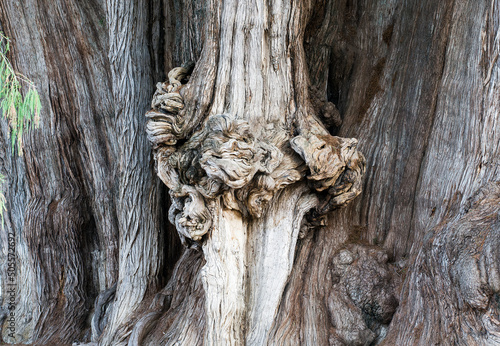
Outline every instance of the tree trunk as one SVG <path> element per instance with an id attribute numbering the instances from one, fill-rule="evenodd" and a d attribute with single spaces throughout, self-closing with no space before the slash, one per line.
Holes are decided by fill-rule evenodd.
<path id="1" fill-rule="evenodd" d="M 13 42 L 12 61 L 16 69 L 35 81 L 43 103 L 40 128 L 25 134 L 24 157 L 12 155 L 6 122 L 1 122 L 2 174 L 8 177 L 7 208 L 2 235 L 1 303 L 5 311 L 2 337 L 6 343 L 69 344 L 76 341 L 102 344 L 259 345 L 361 345 L 500 344 L 499 160 L 500 6 L 497 1 L 382 1 L 346 0 L 262 1 L 87 0 L 78 2 L 26 0 L 0 3 L 0 25 Z M 15 236 L 17 274 L 14 282 L 8 280 L 10 237 Z M 11 288 L 15 288 L 15 309 L 8 312 Z"/>
<path id="2" fill-rule="evenodd" d="M 50 2 L 24 1 L 17 3 L 2 3 L 2 25 L 13 41 L 16 54 L 13 58 L 16 68 L 35 81 L 42 99 L 43 111 L 40 128 L 26 135 L 24 160 L 12 160 L 7 145 L 5 158 L 15 169 L 4 167 L 9 178 L 7 232 L 15 232 L 18 265 L 15 327 L 9 331 L 4 328 L 4 340 L 8 342 L 33 342 L 43 344 L 65 344 L 90 337 L 89 315 L 94 317 L 96 329 L 92 339 L 99 338 L 103 318 L 119 324 L 128 311 L 133 310 L 149 290 L 155 291 L 163 278 L 159 274 L 163 261 L 161 254 L 164 248 L 160 214 L 164 200 L 151 166 L 150 149 L 143 131 L 143 114 L 153 87 L 153 76 L 161 76 L 161 66 L 158 62 L 158 16 L 147 15 L 148 7 L 129 12 L 132 18 L 126 18 L 113 5 L 95 1 L 72 3 L 61 1 Z M 95 307 L 94 301 L 98 293 L 108 289 L 117 283 L 114 305 Z M 117 24 L 130 36 L 137 37 L 136 42 L 119 35 L 108 35 L 107 29 L 115 32 Z M 123 22 L 141 17 L 143 25 L 130 30 Z M 107 333 L 113 333 L 113 325 L 108 323 Z"/>

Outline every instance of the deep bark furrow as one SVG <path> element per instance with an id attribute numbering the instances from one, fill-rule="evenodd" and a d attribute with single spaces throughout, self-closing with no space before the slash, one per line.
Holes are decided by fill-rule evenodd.
<path id="1" fill-rule="evenodd" d="M 15 233 L 17 255 L 16 332 L 13 338 L 4 321 L 2 333 L 3 341 L 61 345 L 80 341 L 104 344 L 259 345 L 334 345 L 379 343 L 403 345 L 499 344 L 498 183 L 500 172 L 500 98 L 500 3 L 496 1 L 409 1 L 329 0 L 325 1 L 135 0 L 38 1 L 0 2 L 0 27 L 12 39 L 13 51 L 9 58 L 17 70 L 34 80 L 42 99 L 41 127 L 24 135 L 24 157 L 12 157 L 6 121 L 1 126 L 0 172 L 9 178 L 2 188 L 8 201 L 1 239 L 0 323 L 7 313 L 7 234 Z M 155 83 L 164 81 L 167 72 L 192 60 L 175 92 L 172 79 L 159 87 L 151 103 Z M 367 160 L 365 181 L 360 179 L 366 167 L 355 140 L 330 135 L 355 136 Z M 346 208 L 325 213 L 346 204 L 362 190 L 361 196 Z M 167 223 L 167 207 L 181 237 Z M 170 188 L 171 201 L 156 175 Z M 350 167 L 338 169 L 337 160 Z M 192 248 L 181 250 L 180 241 Z"/>
<path id="2" fill-rule="evenodd" d="M 47 7 L 28 1 L 25 14 L 29 19 L 15 15 L 16 8 L 10 7 L 5 8 L 5 17 L 11 28 L 10 34 L 18 50 L 25 44 L 38 51 L 28 60 L 17 59 L 19 69 L 29 76 L 46 74 L 37 84 L 45 93 L 41 93 L 44 113 L 40 130 L 25 139 L 26 163 L 29 171 L 28 180 L 32 193 L 31 201 L 26 204 L 27 209 L 21 243 L 26 242 L 26 251 L 32 258 L 19 264 L 26 267 L 20 271 L 28 274 L 29 285 L 19 287 L 22 299 L 17 306 L 17 321 L 21 322 L 23 317 L 31 319 L 33 324 L 18 324 L 16 339 L 21 340 L 33 339 L 42 343 L 51 342 L 66 343 L 82 336 L 90 303 L 84 280 L 81 246 L 83 229 L 88 223 L 88 202 L 85 197 L 78 141 L 78 124 L 74 121 L 85 108 L 84 96 L 77 91 L 84 85 L 92 85 L 93 81 L 88 78 L 88 69 L 75 70 L 75 59 L 80 61 L 82 67 L 92 62 L 79 60 L 79 43 L 71 32 L 80 30 L 81 20 L 77 15 L 70 21 L 64 21 L 61 12 L 72 12 L 65 3 L 54 3 Z M 42 35 L 29 40 L 35 26 Z M 62 41 L 70 42 L 63 50 L 56 44 Z M 37 286 L 48 287 L 44 290 L 36 290 Z M 28 62 L 35 58 L 35 63 Z"/>
<path id="3" fill-rule="evenodd" d="M 120 151 L 118 159 L 119 165 L 119 188 L 116 207 L 118 219 L 120 253 L 117 291 L 111 317 L 102 337 L 103 344 L 109 344 L 123 337 L 115 332 L 124 325 L 150 290 L 157 291 L 159 280 L 158 276 L 162 265 L 161 251 L 163 238 L 159 232 L 160 209 L 158 197 L 158 186 L 150 169 L 150 161 L 149 146 L 143 133 L 144 120 L 140 115 L 149 106 L 147 101 L 152 91 L 154 72 L 151 65 L 155 58 L 150 56 L 148 45 L 159 43 L 147 41 L 148 26 L 156 24 L 150 22 L 151 18 L 160 19 L 151 14 L 150 10 L 157 10 L 161 3 L 153 1 L 149 5 L 139 1 L 129 1 L 125 4 L 108 1 L 106 16 L 109 34 L 109 55 L 113 87 L 113 98 Z M 120 329 L 120 333 L 126 332 L 129 328 Z"/>

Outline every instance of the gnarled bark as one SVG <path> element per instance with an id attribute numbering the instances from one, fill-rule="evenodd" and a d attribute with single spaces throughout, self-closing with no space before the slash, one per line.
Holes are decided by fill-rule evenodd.
<path id="1" fill-rule="evenodd" d="M 392 325 L 386 344 L 409 344 L 413 345 L 450 344 L 500 345 L 500 271 L 499 262 L 500 220 L 499 216 L 500 194 L 500 184 L 494 183 L 487 185 L 477 192 L 456 215 L 449 215 L 447 219 L 427 234 L 421 247 L 408 271 L 403 293 L 404 299 Z"/>
<path id="2" fill-rule="evenodd" d="M 289 41 L 284 33 L 288 27 L 277 26 L 273 44 L 282 49 L 281 53 L 268 51 L 266 44 L 259 41 L 266 28 L 275 24 L 253 16 L 255 10 L 279 11 L 288 9 L 262 2 L 254 4 L 221 4 L 221 18 L 210 18 L 205 25 L 240 19 L 234 32 L 223 34 L 215 40 L 230 39 L 233 45 L 225 48 L 220 41 L 221 55 L 231 56 L 231 60 L 219 58 L 217 69 L 242 78 L 250 83 L 216 79 L 214 83 L 215 93 L 200 128 L 186 138 L 200 121 L 190 113 L 191 87 L 201 78 L 210 86 L 209 76 L 199 74 L 196 66 L 191 77 L 187 66 L 174 69 L 168 74 L 169 82 L 159 83 L 152 102 L 153 109 L 148 113 L 148 137 L 153 145 L 159 178 L 169 187 L 173 202 L 169 214 L 184 244 L 190 246 L 195 242 L 201 242 L 206 262 L 199 274 L 205 291 L 206 334 L 205 342 L 209 344 L 261 344 L 266 342 L 284 288 L 292 268 L 295 246 L 305 214 L 311 210 L 318 216 L 347 203 L 359 194 L 365 159 L 356 149 L 357 140 L 332 137 L 318 119 L 305 90 L 297 89 L 297 79 L 308 85 L 307 71 L 303 69 L 305 58 L 300 41 Z M 307 21 L 308 8 L 299 6 L 288 14 L 296 21 Z M 257 48 L 263 60 L 273 63 L 259 65 L 243 58 L 255 54 Z M 296 54 L 300 69 L 293 71 L 287 57 Z M 248 34 L 256 46 L 246 45 L 245 28 L 250 26 L 254 29 Z M 207 59 L 214 60 L 219 51 L 205 51 Z M 314 191 L 323 192 L 324 203 L 315 195 Z M 280 75 L 287 78 L 277 78 L 272 85 L 264 83 Z M 301 102 L 291 99 L 294 94 L 301 95 Z M 204 44 L 215 46 L 210 36 Z M 291 35 L 302 36 L 301 28 Z M 311 184 L 299 183 L 307 178 Z M 265 97 L 272 89 L 273 95 Z M 224 93 L 216 92 L 223 87 Z M 261 101 L 255 105 L 254 98 Z"/>
<path id="3" fill-rule="evenodd" d="M 102 344 L 204 344 L 293 345 L 498 343 L 498 192 L 499 169 L 499 4 L 495 1 L 369 1 L 365 0 L 277 1 L 182 0 L 45 2 L 27 0 L 0 3 L 0 25 L 12 39 L 14 67 L 35 81 L 42 97 L 41 129 L 25 134 L 25 157 L 11 157 L 6 124 L 2 124 L 2 173 L 8 176 L 6 221 L 0 240 L 5 245 L 9 231 L 15 233 L 17 254 L 16 333 L 12 338 L 4 321 L 2 335 L 5 342 L 68 344 L 74 341 L 92 341 Z M 2 306 L 6 308 L 6 246 L 2 246 Z M 187 249 L 182 250 L 166 219 L 170 217 Z M 172 197 L 169 202 L 162 181 L 168 186 Z"/>

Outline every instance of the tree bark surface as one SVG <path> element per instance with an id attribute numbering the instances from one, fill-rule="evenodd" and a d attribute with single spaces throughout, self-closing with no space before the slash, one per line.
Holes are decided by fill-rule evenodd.
<path id="1" fill-rule="evenodd" d="M 31 342 L 41 344 L 68 344 L 78 340 L 98 339 L 101 330 L 91 336 L 89 321 L 94 311 L 94 302 L 99 292 L 109 289 L 119 280 L 115 305 L 122 308 L 113 310 L 127 315 L 142 299 L 148 289 L 155 289 L 161 279 L 158 274 L 164 258 L 160 255 L 163 244 L 159 225 L 162 196 L 153 175 L 149 146 L 144 135 L 142 114 L 147 106 L 147 99 L 153 87 L 152 76 L 161 76 L 161 64 L 149 56 L 147 41 L 154 42 L 152 56 L 158 57 L 159 33 L 152 16 L 130 14 L 142 19 L 141 48 L 122 46 L 128 38 L 114 35 L 111 43 L 107 31 L 118 26 L 130 37 L 139 33 L 124 25 L 123 16 L 112 2 L 90 1 L 75 3 L 60 1 L 50 2 L 22 1 L 1 3 L 2 25 L 14 44 L 12 60 L 16 69 L 35 81 L 42 100 L 41 127 L 25 135 L 25 156 L 19 159 L 10 156 L 9 146 L 5 145 L 4 167 L 10 183 L 7 192 L 7 230 L 16 234 L 17 265 L 18 269 L 14 338 L 4 324 L 3 337 L 5 342 Z M 111 316 L 110 305 L 100 306 L 101 316 L 94 316 L 97 326 L 106 314 Z M 139 282 L 122 283 L 130 278 Z M 107 329 L 109 334 L 114 329 L 110 323 Z M 131 260 L 142 269 L 129 265 Z M 7 134 L 4 126 L 3 141 Z M 149 10 L 141 8 L 141 13 Z"/>
<path id="2" fill-rule="evenodd" d="M 0 3 L 0 25 L 13 42 L 11 59 L 16 69 L 35 81 L 43 103 L 40 128 L 24 134 L 24 157 L 12 156 L 7 123 L 1 122 L 1 173 L 9 178 L 4 187 L 8 208 L 1 237 L 1 304 L 7 307 L 7 235 L 15 233 L 17 257 L 15 335 L 3 324 L 4 343 L 67 344 L 77 341 L 104 344 L 324 345 L 367 344 L 406 345 L 499 344 L 499 262 L 498 183 L 500 175 L 500 61 L 500 4 L 496 1 L 369 1 L 365 0 L 285 1 L 139 1 L 87 0 L 78 2 L 26 0 Z M 346 207 L 320 215 L 340 200 L 321 189 L 330 159 L 317 159 L 334 136 L 357 139 L 366 160 L 366 172 L 359 187 L 361 194 Z M 233 139 L 245 137 L 250 148 L 269 157 L 236 178 L 216 164 L 219 153 L 209 145 L 227 140 L 215 134 L 217 126 L 226 126 Z M 156 82 L 168 82 L 167 71 L 193 60 L 194 70 L 177 91 L 183 105 L 179 113 L 143 116 L 150 107 Z M 181 217 L 202 200 L 211 219 L 208 228 L 197 234 Z M 172 129 L 157 141 L 151 131 L 154 122 L 167 115 Z M 173 166 L 170 151 L 183 158 L 194 154 L 193 174 L 181 160 Z M 190 247 L 183 250 L 167 219 L 169 207 L 183 242 Z M 199 186 L 223 186 L 199 199 Z M 170 202 L 161 181 L 166 182 L 173 197 Z M 242 146 L 241 139 L 228 153 Z M 180 178 L 170 179 L 173 170 Z"/>

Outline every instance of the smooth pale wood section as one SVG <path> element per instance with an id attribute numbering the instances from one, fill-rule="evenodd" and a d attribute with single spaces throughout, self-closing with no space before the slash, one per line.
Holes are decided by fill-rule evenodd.
<path id="1" fill-rule="evenodd" d="M 268 335 L 275 317 L 286 284 L 293 267 L 295 248 L 302 221 L 304 214 L 317 204 L 317 197 L 309 192 L 309 188 L 302 183 L 279 193 L 264 217 L 251 223 L 249 228 L 248 273 L 248 299 L 247 333 L 246 345 L 260 345 L 268 343 Z"/>
<path id="2" fill-rule="evenodd" d="M 246 284 L 246 257 L 247 225 L 238 211 L 228 210 L 219 205 L 214 207 L 215 212 L 214 225 L 203 246 L 203 251 L 206 262 L 200 273 L 206 297 L 206 327 L 207 332 L 205 343 L 211 345 L 242 345 L 244 341 L 244 328 L 246 307 L 245 300 Z"/>

